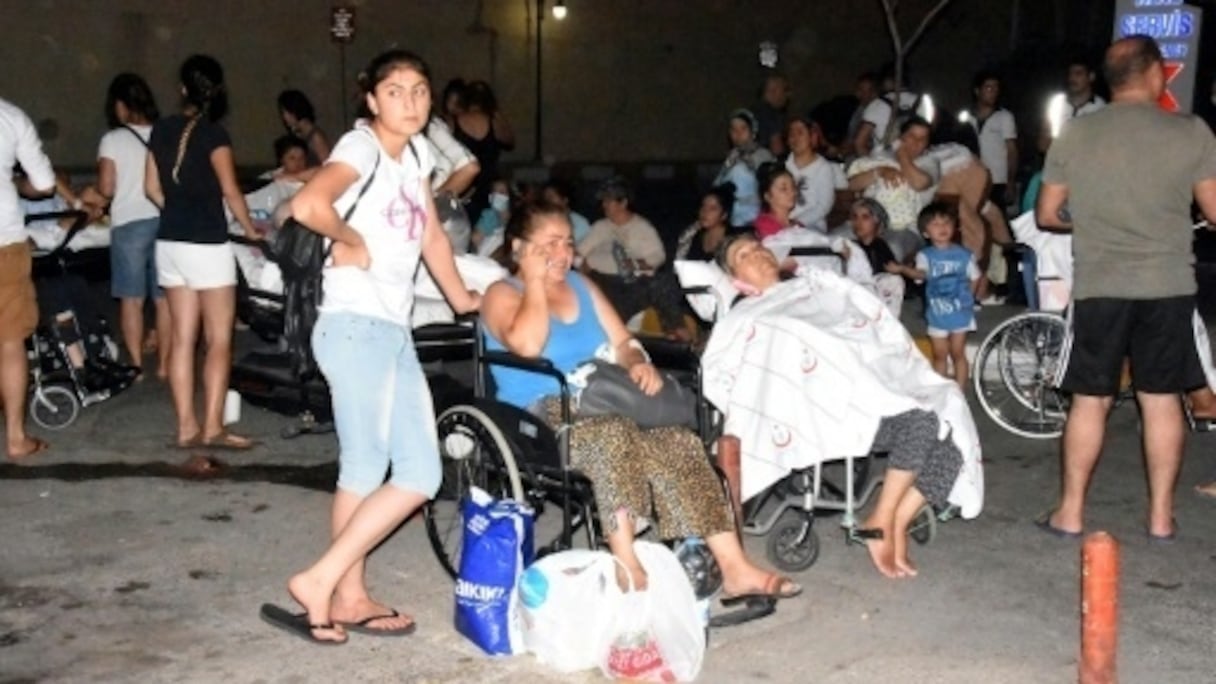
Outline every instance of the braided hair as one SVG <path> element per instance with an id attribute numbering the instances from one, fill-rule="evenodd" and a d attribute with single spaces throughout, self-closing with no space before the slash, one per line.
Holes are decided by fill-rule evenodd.
<path id="1" fill-rule="evenodd" d="M 180 183 L 179 174 L 191 136 L 201 119 L 205 117 L 210 121 L 217 121 L 227 112 L 227 100 L 222 67 L 214 58 L 206 55 L 192 55 L 181 65 L 180 76 L 184 91 L 183 100 L 185 104 L 194 108 L 194 113 L 184 128 L 178 144 L 175 162 L 172 168 L 171 176 L 175 183 Z"/>

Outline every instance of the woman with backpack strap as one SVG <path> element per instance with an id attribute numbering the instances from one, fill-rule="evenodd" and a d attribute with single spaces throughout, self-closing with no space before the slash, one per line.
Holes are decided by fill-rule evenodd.
<path id="1" fill-rule="evenodd" d="M 418 56 L 397 49 L 378 56 L 359 77 L 368 115 L 338 141 L 321 171 L 291 200 L 293 218 L 332 241 L 332 257 L 323 273 L 323 297 L 312 337 L 314 356 L 330 387 L 340 451 L 338 480 L 332 507 L 330 547 L 312 566 L 290 578 L 287 590 L 306 611 L 300 615 L 267 603 L 262 608 L 263 620 L 316 643 L 346 642 L 347 630 L 380 635 L 403 635 L 414 631 L 413 619 L 369 597 L 364 577 L 366 555 L 438 491 L 442 475 L 431 396 L 413 344 L 411 324 L 414 276 L 421 258 L 457 314 L 478 309 L 480 296 L 465 289 L 456 267 L 451 245 L 437 217 L 429 180 L 435 162 L 422 134 L 431 112 L 430 70 Z"/>
<path id="2" fill-rule="evenodd" d="M 105 114 L 111 130 L 104 135 L 99 143 L 97 190 L 110 202 L 111 234 L 111 295 L 120 300 L 120 324 L 123 340 L 132 366 L 142 369 L 145 340 L 144 329 L 144 303 L 150 297 L 155 303 L 155 331 L 152 337 L 158 356 L 157 375 L 163 379 L 167 377 L 171 334 L 168 305 L 157 282 L 155 251 L 160 213 L 144 192 L 150 132 L 159 115 L 154 98 L 145 80 L 134 73 L 121 73 L 113 79 L 107 91 Z"/>

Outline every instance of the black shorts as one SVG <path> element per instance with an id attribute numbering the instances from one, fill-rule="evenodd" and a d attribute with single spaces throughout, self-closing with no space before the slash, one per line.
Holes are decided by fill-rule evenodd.
<path id="1" fill-rule="evenodd" d="M 1197 348 L 1195 325 L 1203 325 L 1196 315 L 1194 295 L 1146 300 L 1097 298 L 1075 301 L 1069 309 L 1068 330 L 1061 353 L 1061 366 L 1064 370 L 1060 387 L 1067 392 L 1095 396 L 1113 396 L 1119 391 L 1124 359 L 1129 357 L 1133 386 L 1137 392 L 1168 394 L 1186 392 L 1206 385 L 1206 379 Z"/>

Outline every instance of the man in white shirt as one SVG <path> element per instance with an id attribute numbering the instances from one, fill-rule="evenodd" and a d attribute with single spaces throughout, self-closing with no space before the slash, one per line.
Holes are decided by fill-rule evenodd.
<path id="1" fill-rule="evenodd" d="M 31 277 L 32 257 L 24 229 L 24 219 L 13 180 L 15 165 L 20 164 L 25 173 L 24 181 L 32 190 L 41 194 L 48 194 L 56 187 L 56 178 L 49 160 L 44 153 L 34 125 L 21 109 L 0 98 L 0 403 L 4 409 L 6 428 L 6 455 L 11 460 L 23 459 L 46 449 L 48 444 L 26 434 L 24 426 L 25 404 L 28 387 L 28 365 L 24 340 L 34 332 L 38 319 L 37 299 Z"/>
<path id="2" fill-rule="evenodd" d="M 1066 93 L 1058 93 L 1049 104 L 1047 115 L 1040 132 L 1038 143 L 1039 151 L 1045 153 L 1054 138 L 1058 136 L 1067 122 L 1075 118 L 1098 111 L 1107 105 L 1106 101 L 1094 92 L 1095 72 L 1086 59 L 1074 58 L 1067 64 L 1066 81 Z"/>
<path id="3" fill-rule="evenodd" d="M 893 72 L 885 71 L 882 77 L 882 96 L 873 99 L 862 112 L 862 119 L 854 138 L 854 148 L 858 156 L 865 156 L 888 146 L 898 138 L 901 124 L 898 120 L 900 112 L 915 114 L 922 97 L 905 85 L 900 89 L 897 108 L 895 95 L 896 85 Z M 898 119 L 892 126 L 893 114 Z M 905 71 L 905 81 L 909 80 Z"/>
<path id="4" fill-rule="evenodd" d="M 974 111 L 964 113 L 964 120 L 976 131 L 979 145 L 980 159 L 990 172 L 992 186 L 988 198 L 1003 211 L 1007 208 L 1008 202 L 1018 196 L 1014 186 L 1018 167 L 1018 156 L 1016 123 L 1013 114 L 1008 110 L 998 106 L 1001 90 L 1001 79 L 993 72 L 980 72 L 973 81 Z"/>
<path id="5" fill-rule="evenodd" d="M 683 329 L 683 298 L 678 286 L 672 287 L 669 271 L 664 271 L 662 277 L 655 277 L 656 270 L 666 261 L 665 249 L 657 231 L 649 221 L 632 210 L 632 194 L 626 180 L 612 177 L 602 185 L 597 193 L 605 217 L 592 224 L 589 234 L 577 245 L 577 252 L 584 260 L 583 269 L 601 289 L 625 322 L 647 308 L 654 307 L 665 331 L 676 334 Z"/>

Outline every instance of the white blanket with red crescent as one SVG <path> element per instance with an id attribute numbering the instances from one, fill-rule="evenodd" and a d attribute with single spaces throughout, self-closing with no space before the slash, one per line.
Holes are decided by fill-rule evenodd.
<path id="1" fill-rule="evenodd" d="M 919 407 L 934 411 L 942 421 L 939 437 L 952 439 L 963 455 L 963 466 L 949 498 L 967 519 L 979 514 L 983 501 L 983 471 L 977 427 L 959 386 L 935 373 L 904 327 L 871 292 L 831 272 L 814 271 L 774 286 L 763 294 L 740 302 L 715 326 L 702 359 L 705 397 L 726 414 L 726 433 L 738 436 L 742 444 L 742 495 L 746 501 L 793 471 L 850 455 L 868 455 L 880 418 Z"/>

